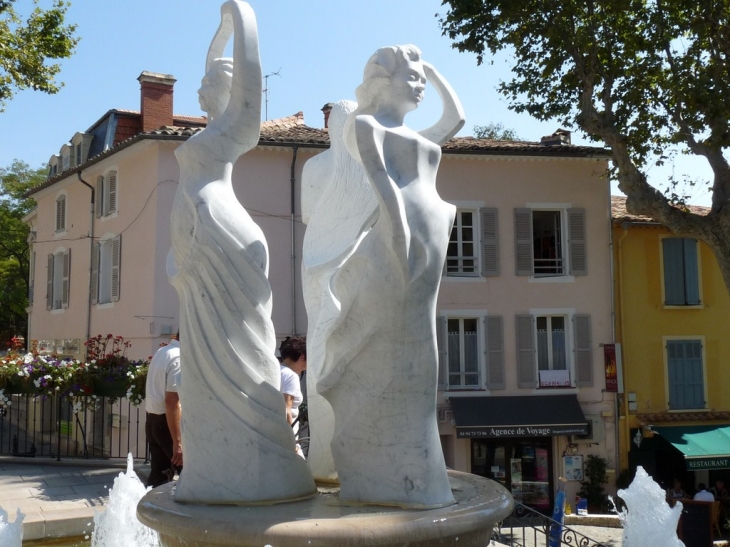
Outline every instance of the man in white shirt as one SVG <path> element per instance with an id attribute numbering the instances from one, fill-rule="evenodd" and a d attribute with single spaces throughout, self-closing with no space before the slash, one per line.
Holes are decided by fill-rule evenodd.
<path id="1" fill-rule="evenodd" d="M 147 481 L 147 486 L 156 487 L 171 481 L 176 473 L 181 472 L 183 461 L 181 439 L 181 410 L 178 392 L 180 381 L 180 349 L 178 340 L 172 339 L 169 344 L 160 348 L 153 357 L 149 367 L 146 384 L 146 396 L 145 401 L 147 413 L 145 428 L 147 439 L 150 449 L 151 471 Z"/>
<path id="2" fill-rule="evenodd" d="M 703 483 L 698 483 L 698 492 L 695 494 L 693 499 L 699 501 L 706 501 L 713 502 L 715 501 L 714 497 L 712 493 L 706 490 L 706 485 Z"/>

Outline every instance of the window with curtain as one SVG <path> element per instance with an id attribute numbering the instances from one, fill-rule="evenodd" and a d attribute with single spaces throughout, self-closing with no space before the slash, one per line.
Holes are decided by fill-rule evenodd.
<path id="1" fill-rule="evenodd" d="M 685 306 L 700 305 L 699 271 L 698 264 L 698 241 L 693 238 L 682 238 L 672 237 L 662 239 L 664 282 L 664 304 L 668 306 Z"/>
<path id="2" fill-rule="evenodd" d="M 480 386 L 478 343 L 478 318 L 449 318 L 447 324 L 448 362 L 448 387 L 476 387 Z"/>
<path id="3" fill-rule="evenodd" d="M 447 254 L 446 273 L 450 276 L 456 276 L 465 275 L 467 276 L 478 275 L 477 263 L 476 232 L 475 220 L 476 216 L 475 212 L 470 210 L 463 210 L 459 209 L 456 214 L 455 220 L 452 229 Z"/>

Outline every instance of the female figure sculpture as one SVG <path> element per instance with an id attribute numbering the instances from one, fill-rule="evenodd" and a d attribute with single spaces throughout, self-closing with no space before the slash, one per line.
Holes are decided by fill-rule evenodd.
<path id="1" fill-rule="evenodd" d="M 335 426 L 331 448 L 340 482 L 342 499 L 368 503 L 429 507 L 453 503 L 435 419 L 438 364 L 435 319 L 437 293 L 456 207 L 441 200 L 435 186 L 442 145 L 464 125 L 463 109 L 450 86 L 431 65 L 421 60 L 420 51 L 414 46 L 383 47 L 372 56 L 364 70 L 364 81 L 357 91 L 358 107 L 349 117 L 344 130 L 350 153 L 361 162 L 378 202 L 375 214 L 329 284 L 340 315 L 329 323 L 323 362 L 315 377 L 317 391 L 327 399 L 334 410 Z M 434 126 L 418 133 L 404 125 L 404 117 L 421 103 L 427 78 L 434 86 L 443 102 L 443 114 Z"/>
<path id="2" fill-rule="evenodd" d="M 199 93 L 201 106 L 209 115 L 209 124 L 175 151 L 180 167 L 180 183 L 174 202 L 171 223 L 172 250 L 168 259 L 168 274 L 180 297 L 182 385 L 180 395 L 184 415 L 182 433 L 185 465 L 175 492 L 175 500 L 185 502 L 238 504 L 302 498 L 316 491 L 305 461 L 296 455 L 293 434 L 285 418 L 284 401 L 279 389 L 280 373 L 275 354 L 276 339 L 271 317 L 271 291 L 268 279 L 268 251 L 264 235 L 235 196 L 231 181 L 232 166 L 239 157 L 257 145 L 260 131 L 261 76 L 255 15 L 247 2 L 228 0 L 221 8 L 222 20 L 208 51 L 206 70 Z M 233 35 L 233 59 L 219 58 Z"/>

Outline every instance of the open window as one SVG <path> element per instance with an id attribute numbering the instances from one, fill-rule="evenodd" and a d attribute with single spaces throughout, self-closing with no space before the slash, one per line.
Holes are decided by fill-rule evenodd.
<path id="1" fill-rule="evenodd" d="M 515 245 L 516 275 L 521 276 L 547 277 L 571 275 L 576 276 L 587 275 L 585 209 L 564 208 L 544 208 L 515 208 Z"/>

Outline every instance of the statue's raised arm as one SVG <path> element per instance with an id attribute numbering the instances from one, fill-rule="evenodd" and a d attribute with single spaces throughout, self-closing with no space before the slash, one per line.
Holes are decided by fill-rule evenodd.
<path id="1" fill-rule="evenodd" d="M 436 69 L 429 63 L 423 61 L 423 67 L 427 80 L 433 85 L 442 101 L 443 107 L 443 111 L 439 120 L 432 126 L 426 129 L 419 131 L 421 135 L 435 143 L 442 145 L 454 136 L 464 126 L 465 120 L 465 116 L 462 105 L 453 89 L 450 85 Z"/>
<path id="2" fill-rule="evenodd" d="M 258 45 L 258 36 L 255 15 L 251 7 L 247 3 L 234 0 L 229 0 L 221 6 L 221 23 L 210 45 L 206 61 L 206 75 L 204 79 L 212 83 L 218 71 L 229 72 L 232 79 L 230 86 L 230 94 L 220 93 L 216 99 L 212 109 L 203 107 L 209 114 L 210 122 L 207 128 L 208 132 L 226 137 L 226 143 L 231 145 L 240 154 L 253 148 L 258 142 L 260 132 L 262 85 L 262 75 Z M 233 37 L 233 58 L 223 58 L 223 52 L 232 35 Z"/>

